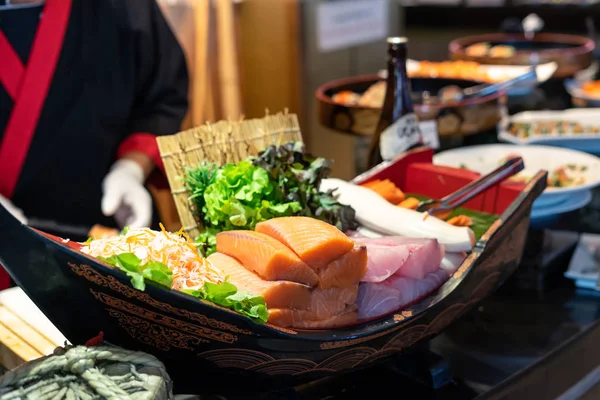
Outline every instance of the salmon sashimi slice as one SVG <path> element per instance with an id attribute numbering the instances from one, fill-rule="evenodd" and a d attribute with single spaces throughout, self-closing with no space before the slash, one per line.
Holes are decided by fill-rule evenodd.
<path id="1" fill-rule="evenodd" d="M 268 308 L 285 308 L 312 311 L 320 318 L 326 318 L 341 312 L 350 304 L 355 304 L 358 294 L 358 285 L 345 288 L 321 289 L 317 288 L 313 289 L 305 285 L 289 281 L 266 281 L 255 273 L 247 269 L 237 260 L 227 255 L 218 252 L 210 255 L 207 259 L 216 267 L 222 271 L 228 282 L 234 285 L 241 291 L 263 296 Z"/>
<path id="2" fill-rule="evenodd" d="M 222 253 L 216 252 L 206 258 L 216 267 L 222 271 L 228 282 L 236 286 L 239 290 L 264 297 L 267 307 L 278 308 L 308 309 L 311 304 L 312 295 L 310 287 L 296 282 L 286 281 L 268 281 L 263 279 L 255 273 L 247 269 L 236 259 Z"/>
<path id="3" fill-rule="evenodd" d="M 293 250 L 299 257 L 303 261 L 313 268 L 317 269 L 325 266 L 332 262 L 351 250 L 355 243 L 346 235 L 334 226 L 314 218 L 306 217 L 280 217 L 261 222 L 256 225 L 255 231 L 271 236 Z"/>
<path id="4" fill-rule="evenodd" d="M 308 307 L 304 310 L 310 312 L 318 319 L 326 319 L 336 315 L 343 311 L 349 306 L 355 304 L 358 296 L 359 286 L 360 285 L 356 284 L 355 285 L 343 288 L 337 288 L 323 289 L 317 288 L 313 289 L 312 297 Z M 297 308 L 295 310 L 304 311 Z"/>
<path id="5" fill-rule="evenodd" d="M 308 311 L 303 311 L 287 309 L 269 309 L 269 316 L 268 323 L 278 326 L 289 328 L 314 329 L 329 329 L 357 322 L 358 316 L 357 305 L 350 305 L 340 313 L 324 319 L 318 319 L 315 313 Z"/>
<path id="6" fill-rule="evenodd" d="M 305 284 L 312 287 L 318 283 L 318 277 L 315 271 L 304 262 L 291 250 L 282 243 L 267 235 L 259 232 L 238 230 L 221 232 L 216 235 L 216 242 L 217 252 L 223 253 L 237 259 L 247 269 L 255 272 L 264 279 L 270 281 L 285 280 Z"/>
<path id="7" fill-rule="evenodd" d="M 323 289 L 332 288 L 342 288 L 358 284 L 361 280 L 367 271 L 368 259 L 367 246 L 362 244 L 356 244 L 353 249 L 336 260 L 333 261 L 327 266 L 318 270 L 319 281 L 318 286 Z"/>

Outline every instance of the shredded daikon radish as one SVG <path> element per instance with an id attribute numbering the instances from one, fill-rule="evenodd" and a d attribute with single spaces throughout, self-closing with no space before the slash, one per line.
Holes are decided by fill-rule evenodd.
<path id="1" fill-rule="evenodd" d="M 154 231 L 147 228 L 131 229 L 125 234 L 91 241 L 84 244 L 81 251 L 91 256 L 107 258 L 124 253 L 133 253 L 140 259 L 142 264 L 151 261 L 164 263 L 173 273 L 173 288 L 178 290 L 187 289 L 197 289 L 202 288 L 205 282 L 220 283 L 224 281 L 223 273 L 211 263 L 199 254 L 195 245 L 189 238 L 168 232 L 163 228 L 162 232 Z"/>

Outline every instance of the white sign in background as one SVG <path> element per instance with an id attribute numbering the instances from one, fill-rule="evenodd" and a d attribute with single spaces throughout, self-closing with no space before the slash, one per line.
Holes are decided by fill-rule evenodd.
<path id="1" fill-rule="evenodd" d="M 319 51 L 326 52 L 342 49 L 383 39 L 388 36 L 388 0 L 346 0 L 323 3 L 319 4 L 317 10 L 317 42 Z"/>

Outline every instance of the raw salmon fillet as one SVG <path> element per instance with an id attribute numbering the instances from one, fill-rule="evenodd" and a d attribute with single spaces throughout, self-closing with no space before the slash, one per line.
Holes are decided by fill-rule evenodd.
<path id="1" fill-rule="evenodd" d="M 216 267 L 222 271 L 224 276 L 241 291 L 263 296 L 268 307 L 281 308 L 307 309 L 311 303 L 312 297 L 310 287 L 299 283 L 288 281 L 268 281 L 263 279 L 255 273 L 247 269 L 236 259 L 222 253 L 217 252 L 210 255 L 207 259 Z"/>
<path id="2" fill-rule="evenodd" d="M 256 231 L 270 236 L 279 241 L 294 251 L 300 259 L 315 269 L 327 266 L 330 263 L 350 251 L 354 246 L 354 242 L 346 235 L 334 226 L 322 221 L 308 217 L 280 217 L 261 222 L 256 225 Z"/>
<path id="3" fill-rule="evenodd" d="M 367 246 L 362 244 L 356 244 L 353 249 L 330 263 L 326 267 L 318 269 L 317 273 L 319 277 L 319 281 L 318 286 L 325 289 L 330 288 L 342 288 L 358 284 L 361 280 L 367 271 L 368 262 L 367 251 Z"/>
<path id="4" fill-rule="evenodd" d="M 342 312 L 350 305 L 354 305 L 357 299 L 360 285 L 356 284 L 355 285 L 343 288 L 322 289 L 318 288 L 313 289 L 311 300 L 307 308 L 303 310 L 298 308 L 295 310 L 309 312 L 317 318 L 315 319 L 326 319 L 336 315 Z"/>
<path id="5" fill-rule="evenodd" d="M 299 283 L 288 281 L 266 281 L 255 273 L 247 269 L 237 260 L 227 255 L 217 252 L 207 258 L 213 265 L 222 271 L 224 276 L 241 291 L 263 296 L 268 308 L 281 308 L 312 311 L 320 318 L 325 318 L 336 314 L 345 309 L 347 305 L 355 303 L 358 295 L 358 284 L 345 288 L 322 289 L 316 288 L 311 290 L 308 286 Z"/>
<path id="6" fill-rule="evenodd" d="M 353 304 L 349 306 L 339 314 L 323 319 L 318 319 L 315 313 L 308 311 L 302 311 L 286 309 L 269 309 L 269 316 L 268 323 L 281 327 L 285 327 L 311 329 L 329 329 L 345 325 L 351 324 L 356 322 L 358 317 L 357 306 Z"/>
<path id="7" fill-rule="evenodd" d="M 259 232 L 238 230 L 221 232 L 216 235 L 216 242 L 217 252 L 223 253 L 237 259 L 247 269 L 255 272 L 267 281 L 285 280 L 305 284 L 312 287 L 318 283 L 318 275 L 291 250 L 283 244 L 269 236 Z"/>

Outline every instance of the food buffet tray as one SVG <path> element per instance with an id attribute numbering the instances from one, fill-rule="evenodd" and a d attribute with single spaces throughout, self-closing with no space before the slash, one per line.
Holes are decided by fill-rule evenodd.
<path id="1" fill-rule="evenodd" d="M 339 132 L 359 136 L 371 136 L 375 132 L 381 112 L 381 106 L 349 105 L 335 102 L 333 96 L 337 93 L 344 91 L 349 91 L 363 95 L 368 89 L 381 80 L 380 75 L 365 75 L 336 80 L 327 83 L 318 88 L 316 94 L 318 105 L 318 118 L 321 125 Z M 476 134 L 494 128 L 500 120 L 505 101 L 503 92 L 498 92 L 491 95 L 471 100 L 437 105 L 425 105 L 414 103 L 415 111 L 420 121 L 430 121 L 434 123 L 440 137 L 445 136 L 464 136 Z M 454 85 L 464 88 L 474 86 L 480 82 L 475 80 L 425 77 L 410 77 L 412 93 L 418 96 L 422 92 L 437 93 L 442 87 Z"/>
<path id="2" fill-rule="evenodd" d="M 126 275 L 78 251 L 80 244 L 61 239 L 24 226 L 11 216 L 6 209 L 0 207 L 0 262 L 23 290 L 72 344 L 82 344 L 102 331 L 106 340 L 116 345 L 153 354 L 165 363 L 178 393 L 219 390 L 250 392 L 267 386 L 274 389 L 292 386 L 346 371 L 365 368 L 385 360 L 438 333 L 501 285 L 516 269 L 523 252 L 532 203 L 546 187 L 546 171 L 540 171 L 525 185 L 499 185 L 469 202 L 471 208 L 498 214 L 499 218 L 476 243 L 472 251 L 451 278 L 434 293 L 407 307 L 390 315 L 356 325 L 329 330 L 296 330 L 256 324 L 242 315 L 198 300 L 180 292 L 149 285 L 144 292 L 133 289 Z M 403 190 L 440 198 L 478 177 L 475 172 L 432 165 L 432 149 L 419 148 L 356 178 L 358 183 L 376 179 L 390 179 Z"/>
<path id="3" fill-rule="evenodd" d="M 488 82 L 493 83 L 501 82 L 507 80 L 512 79 L 525 74 L 530 70 L 531 66 L 523 65 L 506 65 L 480 64 L 479 68 L 482 74 L 488 77 Z M 406 64 L 408 73 L 411 77 L 416 76 L 427 77 L 428 65 L 431 62 L 408 59 Z M 551 78 L 553 67 L 552 62 L 541 65 L 543 72 L 549 71 L 538 78 L 541 83 Z M 532 83 L 526 82 L 509 90 L 508 94 L 518 94 L 531 89 Z M 387 76 L 387 71 L 384 69 L 379 71 L 379 76 L 384 80 Z M 468 72 L 462 77 L 468 78 Z M 431 77 L 440 77 L 438 76 L 428 75 Z M 447 62 L 452 64 L 452 61 Z"/>
<path id="4" fill-rule="evenodd" d="M 511 116 L 504 115 L 498 125 L 498 137 L 500 141 L 517 144 L 541 144 L 561 147 L 596 154 L 600 153 L 600 108 L 576 108 L 559 111 L 528 111 L 515 114 Z M 550 130 L 540 125 L 540 129 L 534 129 L 526 135 L 522 135 L 511 133 L 511 124 L 530 124 L 535 125 L 539 123 L 556 125 Z M 582 132 L 578 132 L 574 129 L 573 124 L 584 127 L 590 127 Z"/>
<path id="5" fill-rule="evenodd" d="M 536 65 L 555 61 L 559 66 L 552 77 L 556 79 L 570 77 L 587 68 L 593 63 L 593 51 L 595 47 L 594 41 L 584 36 L 550 33 L 537 33 L 532 40 L 526 38 L 524 34 L 493 33 L 489 34 L 468 36 L 456 39 L 449 43 L 449 53 L 452 60 L 474 61 L 486 65 Z M 499 45 L 515 48 L 514 54 L 502 57 L 493 57 L 488 54 L 476 55 L 471 55 L 466 51 L 468 47 L 480 43 L 488 43 L 494 46 Z"/>

